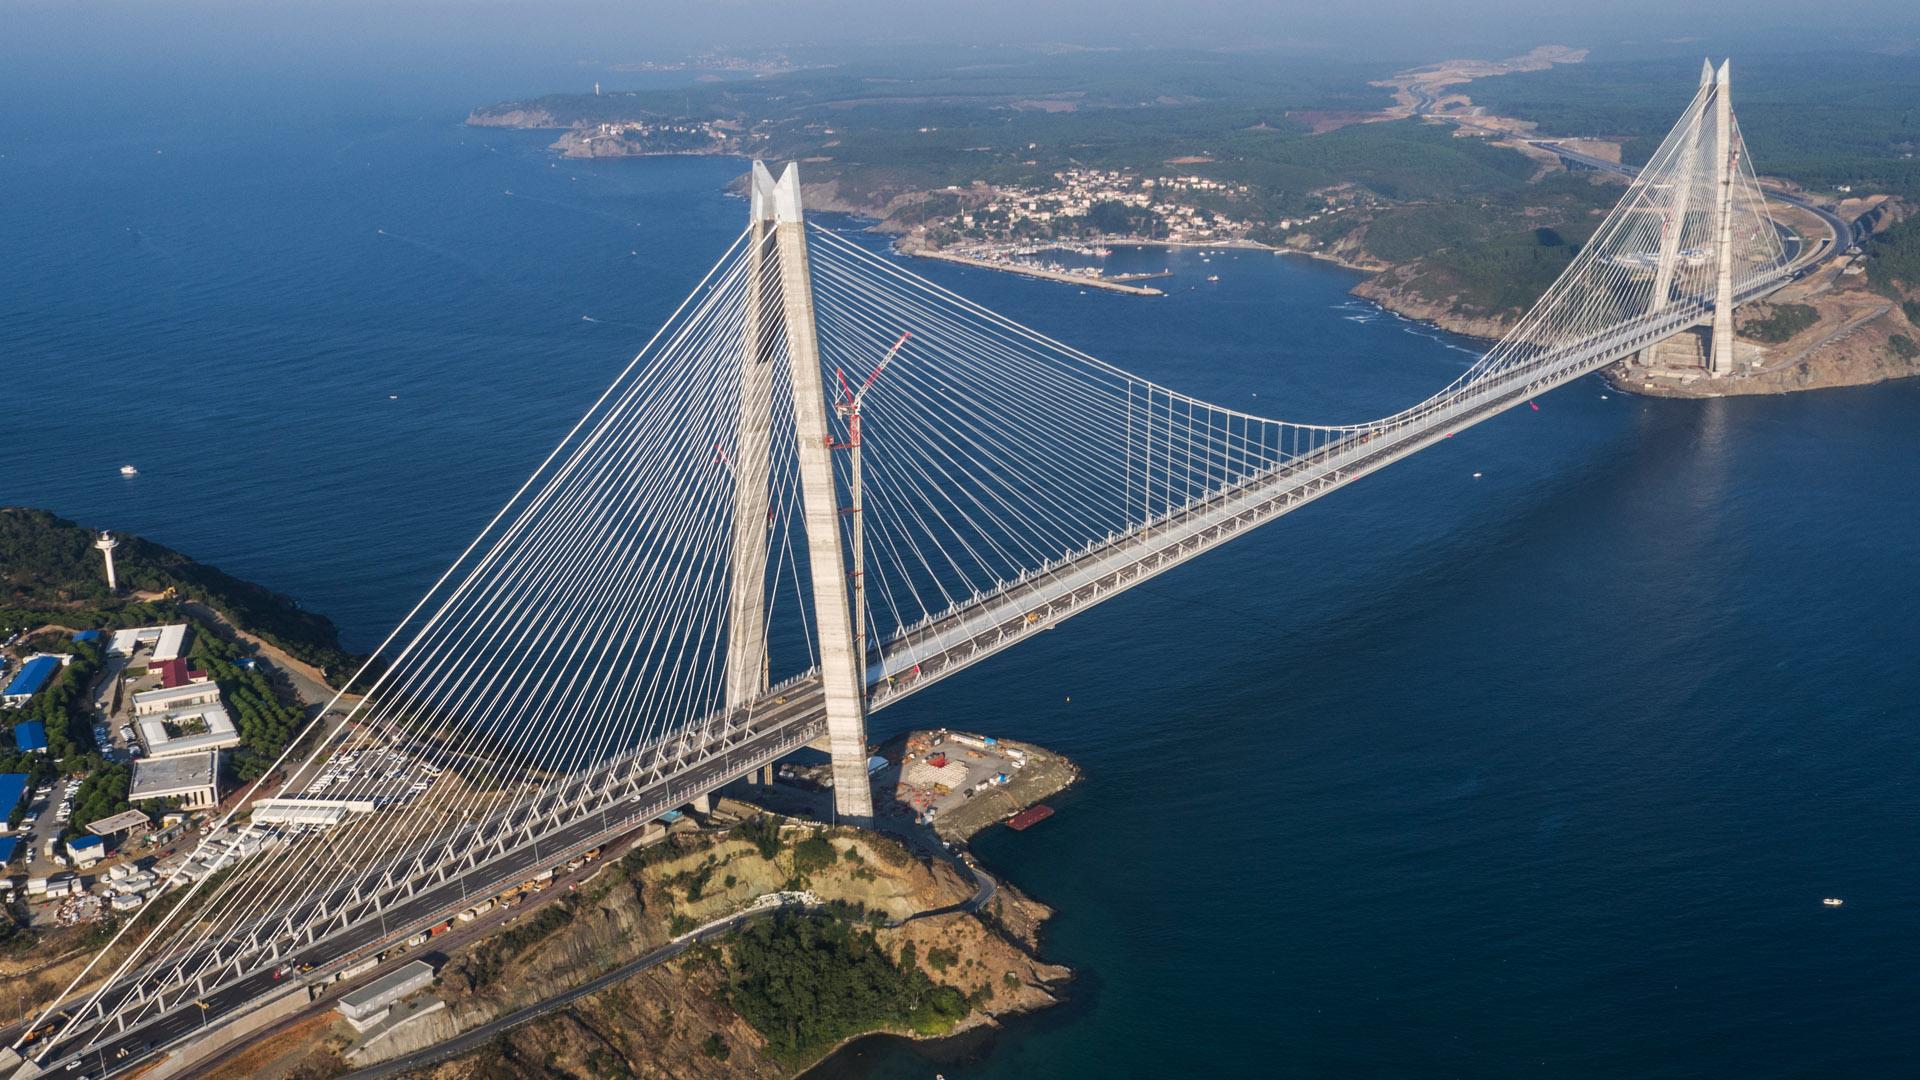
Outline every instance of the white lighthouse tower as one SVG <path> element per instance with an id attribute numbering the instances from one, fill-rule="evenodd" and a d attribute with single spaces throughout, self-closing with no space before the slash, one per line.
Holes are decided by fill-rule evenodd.
<path id="1" fill-rule="evenodd" d="M 103 532 L 94 545 L 103 553 L 106 576 L 110 591 L 118 588 L 113 553 L 119 542 L 113 538 L 109 532 Z"/>

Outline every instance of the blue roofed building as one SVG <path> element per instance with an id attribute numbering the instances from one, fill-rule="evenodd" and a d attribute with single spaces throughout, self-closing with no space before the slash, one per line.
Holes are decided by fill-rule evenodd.
<path id="1" fill-rule="evenodd" d="M 19 844 L 18 838 L 12 836 L 0 837 L 0 868 L 11 862 Z"/>
<path id="2" fill-rule="evenodd" d="M 43 689 L 62 665 L 61 657 L 43 655 L 28 659 L 0 693 L 0 701 L 7 705 L 17 707 L 25 704 L 36 693 Z"/>
<path id="3" fill-rule="evenodd" d="M 0 774 L 0 820 L 5 820 L 20 803 L 28 788 L 30 777 L 24 773 Z"/>
<path id="4" fill-rule="evenodd" d="M 74 838 L 68 841 L 66 845 L 69 854 L 78 866 L 85 867 L 105 857 L 105 848 L 103 839 L 98 836 L 91 835 Z"/>
<path id="5" fill-rule="evenodd" d="M 45 751 L 49 748 L 44 721 L 33 720 L 20 722 L 13 726 L 13 735 L 16 747 L 21 751 Z"/>

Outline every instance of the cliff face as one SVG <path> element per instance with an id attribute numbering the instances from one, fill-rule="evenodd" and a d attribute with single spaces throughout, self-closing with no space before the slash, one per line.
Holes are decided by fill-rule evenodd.
<path id="1" fill-rule="evenodd" d="M 513 991 L 461 991 L 457 985 L 469 969 L 459 957 L 448 968 L 446 1000 L 465 1028 L 615 963 L 615 958 L 666 940 L 673 925 L 703 924 L 801 876 L 814 894 L 895 920 L 960 903 L 975 890 L 948 865 L 917 860 L 891 840 L 849 828 L 826 833 L 835 855 L 831 865 L 798 871 L 792 846 L 769 860 L 746 840 L 686 838 L 683 848 L 584 904 L 574 924 L 516 958 L 498 984 Z M 766 1038 L 730 1006 L 726 938 L 712 950 L 696 950 L 511 1034 L 489 1052 L 448 1063 L 431 1074 L 440 1080 L 606 1074 L 610 1070 L 641 1076 L 779 1078 L 799 1071 L 769 1052 Z M 1069 976 L 1066 969 L 1040 962 L 1031 954 L 1032 936 L 1051 912 L 1003 885 L 987 920 L 959 913 L 920 919 L 874 933 L 881 948 L 897 957 L 931 958 L 937 948 L 954 958 L 926 974 L 979 1002 L 951 1031 L 992 1024 L 997 1016 L 1043 1008 L 1056 1002 L 1054 987 Z M 789 838 L 812 834 L 789 826 Z"/>
<path id="2" fill-rule="evenodd" d="M 567 126 L 557 120 L 552 113 L 543 109 L 506 108 L 501 110 L 485 109 L 474 109 L 464 123 L 469 126 L 513 128 L 562 128 Z"/>
<path id="3" fill-rule="evenodd" d="M 1496 341 L 1517 321 L 1520 313 L 1489 313 L 1461 305 L 1455 296 L 1434 300 L 1418 293 L 1406 284 L 1407 272 L 1403 267 L 1380 273 L 1350 289 L 1352 294 L 1371 301 L 1388 310 L 1409 318 L 1429 322 L 1449 332 Z"/>
<path id="4" fill-rule="evenodd" d="M 746 907 L 753 898 L 776 890 L 805 888 L 830 905 L 837 903 L 856 933 L 867 934 L 903 970 L 912 964 L 938 987 L 949 987 L 967 1002 L 962 1016 L 939 1025 L 939 1035 L 995 1024 L 997 1017 L 1048 1007 L 1070 972 L 1037 959 L 1032 949 L 1050 910 L 1002 884 L 983 917 L 956 911 L 890 926 L 878 925 L 958 905 L 973 895 L 975 886 L 943 862 L 922 862 L 892 840 L 871 832 L 790 825 L 773 836 L 686 834 L 606 863 L 598 873 L 545 905 L 522 907 L 502 929 L 452 949 L 434 989 L 454 1027 L 467 1031 L 615 968 L 691 929 Z M 719 1080 L 726 1077 L 786 1078 L 833 1049 L 819 1046 L 800 1060 L 770 1050 L 768 1038 L 730 1004 L 741 972 L 729 961 L 734 937 L 720 937 L 505 1034 L 480 1051 L 419 1074 L 447 1080 L 625 1075 Z M 300 1048 L 284 1047 L 273 1069 L 251 1059 L 245 1072 L 221 1071 L 220 1080 L 322 1075 L 344 1056 L 361 1066 L 374 1059 L 356 1050 L 351 1033 L 328 1013 L 329 1022 L 302 1030 Z M 821 985 L 797 989 L 829 1009 L 839 986 Z M 930 1034 L 883 1022 L 848 1033 Z"/>

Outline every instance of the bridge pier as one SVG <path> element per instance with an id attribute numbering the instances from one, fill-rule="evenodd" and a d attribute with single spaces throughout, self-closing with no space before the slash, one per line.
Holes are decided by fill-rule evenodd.
<path id="1" fill-rule="evenodd" d="M 1735 369 L 1734 295 L 1732 258 L 1733 242 L 1733 191 L 1737 165 L 1737 155 L 1734 144 L 1730 98 L 1730 59 L 1720 66 L 1715 76 L 1713 121 L 1715 158 L 1714 256 L 1716 264 L 1715 302 L 1708 370 L 1716 378 L 1732 374 Z"/>
<path id="2" fill-rule="evenodd" d="M 802 503 L 811 575 L 821 682 L 824 692 L 837 817 L 856 823 L 871 821 L 873 810 L 866 768 L 865 690 L 864 663 L 856 650 L 855 616 L 849 600 L 848 569 L 840 528 L 840 499 L 835 478 L 815 320 L 814 303 L 797 166 L 789 163 L 775 186 L 773 202 L 781 289 L 801 481 Z"/>

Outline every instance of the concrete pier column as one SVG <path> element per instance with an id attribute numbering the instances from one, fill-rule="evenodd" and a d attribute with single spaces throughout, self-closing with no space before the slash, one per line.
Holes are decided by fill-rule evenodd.
<path id="1" fill-rule="evenodd" d="M 1733 191 L 1737 164 L 1733 159 L 1733 133 L 1730 100 L 1730 63 L 1728 59 L 1716 72 L 1714 94 L 1715 212 L 1713 253 L 1716 264 L 1715 303 L 1708 370 L 1713 377 L 1729 376 L 1735 369 L 1734 293 L 1732 279 L 1732 243 Z"/>
<path id="2" fill-rule="evenodd" d="M 837 816 L 856 823 L 871 821 L 873 811 L 866 771 L 864 664 L 857 652 L 848 589 L 848 570 L 840 528 L 840 501 L 834 475 L 797 167 L 789 163 L 775 186 L 773 199 L 784 327 L 787 343 L 805 527 Z"/>
<path id="3" fill-rule="evenodd" d="M 767 686 L 765 579 L 768 558 L 772 401 L 779 329 L 778 297 L 766 268 L 772 258 L 773 178 L 762 163 L 755 161 L 751 174 L 751 223 L 749 232 L 739 421 L 733 462 L 734 497 L 725 706 L 729 711 L 746 706 L 763 695 Z"/>

